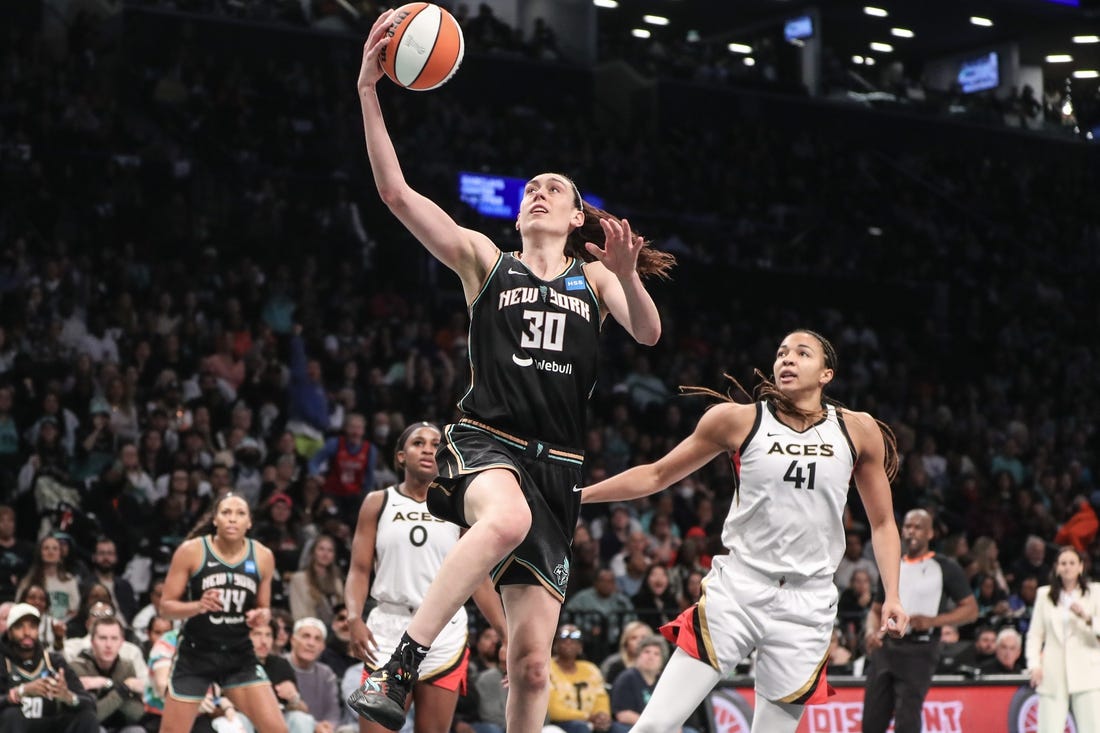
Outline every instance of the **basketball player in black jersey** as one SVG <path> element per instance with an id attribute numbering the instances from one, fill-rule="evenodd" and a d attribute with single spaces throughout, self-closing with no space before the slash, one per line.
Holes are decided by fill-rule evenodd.
<path id="1" fill-rule="evenodd" d="M 627 223 L 585 203 L 570 178 L 549 172 L 534 177 L 526 184 L 516 225 L 523 243 L 520 255 L 505 254 L 483 234 L 460 227 L 442 208 L 410 188 L 405 180 L 382 117 L 376 86 L 382 74 L 378 59 L 393 15 L 391 10 L 378 18 L 365 45 L 358 86 L 368 153 L 378 190 L 386 205 L 429 252 L 459 276 L 470 312 L 471 386 L 459 404 L 465 419 L 446 427 L 437 458 L 439 475 L 428 491 L 430 513 L 469 528 L 445 560 L 390 661 L 372 674 L 348 702 L 361 715 L 396 730 L 404 720 L 404 702 L 424 654 L 458 608 L 490 573 L 499 588 L 507 617 L 510 692 L 506 717 L 509 733 L 540 731 L 546 713 L 550 652 L 568 579 L 571 541 L 578 514 L 586 401 L 595 385 L 598 337 L 603 319 L 610 313 L 638 342 L 652 346 L 662 330 L 658 312 L 639 275 L 666 275 L 674 258 L 649 248 Z"/>
<path id="2" fill-rule="evenodd" d="M 248 502 L 230 492 L 216 502 L 209 517 L 202 520 L 175 552 L 163 588 L 161 616 L 171 619 L 184 619 L 169 683 L 169 689 L 161 725 L 161 733 L 186 733 L 191 730 L 198 708 L 211 684 L 218 683 L 223 694 L 263 733 L 285 733 L 287 729 L 270 681 L 256 659 L 249 633 L 250 628 L 270 623 L 271 580 L 274 570 L 273 552 L 245 535 L 252 525 Z"/>

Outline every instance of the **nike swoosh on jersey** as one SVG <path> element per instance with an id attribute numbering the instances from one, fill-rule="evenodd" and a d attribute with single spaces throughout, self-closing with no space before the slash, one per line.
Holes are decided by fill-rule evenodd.
<path id="1" fill-rule="evenodd" d="M 573 487 L 573 492 L 580 492 L 584 489 L 575 484 Z"/>
<path id="2" fill-rule="evenodd" d="M 512 269 L 509 268 L 507 272 L 509 273 L 507 274 L 522 275 L 527 275 L 530 273 L 523 271 L 516 271 Z"/>
<path id="3" fill-rule="evenodd" d="M 522 358 L 515 354 L 513 354 L 512 359 L 515 364 L 522 367 L 527 367 L 533 365 L 533 358 L 529 357 L 525 358 Z"/>
<path id="4" fill-rule="evenodd" d="M 206 563 L 206 567 L 210 568 L 211 567 L 216 567 L 220 565 L 220 563 L 216 561 L 210 561 Z"/>

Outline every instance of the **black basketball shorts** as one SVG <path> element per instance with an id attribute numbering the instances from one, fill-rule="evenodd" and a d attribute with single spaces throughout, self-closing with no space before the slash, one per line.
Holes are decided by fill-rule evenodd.
<path id="1" fill-rule="evenodd" d="M 270 680 L 251 648 L 228 651 L 209 650 L 191 645 L 181 636 L 169 678 L 169 694 L 174 698 L 187 701 L 203 700 L 210 685 L 216 682 L 223 690 L 259 684 L 270 684 Z"/>
<path id="2" fill-rule="evenodd" d="M 446 426 L 443 440 L 437 452 L 438 478 L 429 486 L 427 504 L 432 514 L 465 527 L 469 526 L 463 511 L 464 494 L 470 483 L 480 472 L 494 468 L 503 468 L 514 473 L 531 509 L 532 523 L 526 538 L 492 570 L 491 575 L 496 586 L 507 585 L 541 585 L 563 603 L 569 578 L 572 542 L 580 507 L 583 453 L 537 440 L 516 436 L 470 419 Z"/>

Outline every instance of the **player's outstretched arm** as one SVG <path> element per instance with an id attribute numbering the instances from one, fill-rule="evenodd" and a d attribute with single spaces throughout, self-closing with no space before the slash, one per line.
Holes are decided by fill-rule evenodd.
<path id="1" fill-rule="evenodd" d="M 755 406 L 730 403 L 723 403 L 713 407 L 705 413 L 692 433 L 665 456 L 655 462 L 637 466 L 582 490 L 582 504 L 634 499 L 650 495 L 662 490 L 702 467 L 718 454 L 737 449 L 741 440 L 738 436 L 736 445 L 731 443 L 731 436 L 746 435 L 755 417 Z"/>
<path id="2" fill-rule="evenodd" d="M 367 149 L 376 185 L 381 198 L 407 229 L 438 259 L 461 276 L 467 294 L 476 293 L 496 256 L 496 248 L 484 235 L 462 228 L 440 207 L 411 188 L 405 179 L 383 118 L 377 92 L 377 84 L 384 74 L 378 57 L 390 40 L 386 33 L 393 20 L 393 9 L 381 14 L 372 28 L 364 47 L 358 85 Z"/>
<path id="3" fill-rule="evenodd" d="M 884 600 L 881 607 L 881 631 L 897 637 L 903 635 L 908 625 L 908 616 L 901 605 L 898 588 L 900 569 L 900 538 L 893 511 L 891 488 L 885 467 L 886 448 L 882 434 L 877 424 L 869 414 L 845 411 L 845 416 L 857 453 L 854 479 L 864 505 L 871 528 L 874 552 L 884 590 Z"/>

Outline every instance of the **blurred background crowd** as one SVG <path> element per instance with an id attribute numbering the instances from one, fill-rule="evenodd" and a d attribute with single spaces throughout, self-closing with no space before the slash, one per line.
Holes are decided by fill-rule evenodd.
<path id="1" fill-rule="evenodd" d="M 247 24 L 231 28 L 205 4 L 177 2 L 170 16 L 149 8 L 76 3 L 60 34 L 33 11 L 2 30 L 0 90 L 0 601 L 43 602 L 45 642 L 82 636 L 93 603 L 108 601 L 138 643 L 155 631 L 158 581 L 182 538 L 218 493 L 233 489 L 250 499 L 256 536 L 277 553 L 278 651 L 289 648 L 295 619 L 317 617 L 328 627 L 326 659 L 339 677 L 351 666 L 340 599 L 355 518 L 333 491 L 324 461 L 310 460 L 324 439 L 339 435 L 377 447 L 365 489 L 392 484 L 395 437 L 412 421 L 450 422 L 467 381 L 466 314 L 459 286 L 384 212 L 367 170 L 353 87 L 361 50 L 355 38 Z M 961 637 L 946 671 L 981 670 L 1001 628 L 1025 631 L 1037 586 L 1048 583 L 1053 548 L 1070 543 L 1097 561 L 1097 341 L 1100 228 L 1093 199 L 1100 167 L 1092 147 L 1014 132 L 832 110 L 732 89 L 674 83 L 631 125 L 600 105 L 591 77 L 541 51 L 502 64 L 470 31 L 470 58 L 452 84 L 429 96 L 383 90 L 383 105 L 409 180 L 464 223 L 514 248 L 511 222 L 483 218 L 458 200 L 454 174 L 461 169 L 524 176 L 563 169 L 681 261 L 671 282 L 652 285 L 665 325 L 659 345 L 643 350 L 608 322 L 585 450 L 589 481 L 662 455 L 690 431 L 707 402 L 676 395 L 679 384 L 724 388 L 724 372 L 750 388 L 785 331 L 807 325 L 833 339 L 841 361 L 831 396 L 889 422 L 897 434 L 902 465 L 893 496 L 898 514 L 922 506 L 935 515 L 936 550 L 959 559 L 972 583 L 982 616 Z M 732 497 L 731 464 L 721 459 L 651 500 L 585 508 L 577 534 L 566 614 L 610 685 L 647 634 L 696 600 Z M 861 625 L 876 577 L 859 497 L 853 492 L 847 516 L 848 550 L 836 580 L 841 591 L 833 668 L 859 672 Z M 495 639 L 474 622 L 477 663 L 496 668 Z M 514 93 L 519 84 L 545 87 L 549 94 Z M 479 719 L 474 701 L 455 726 Z"/>

